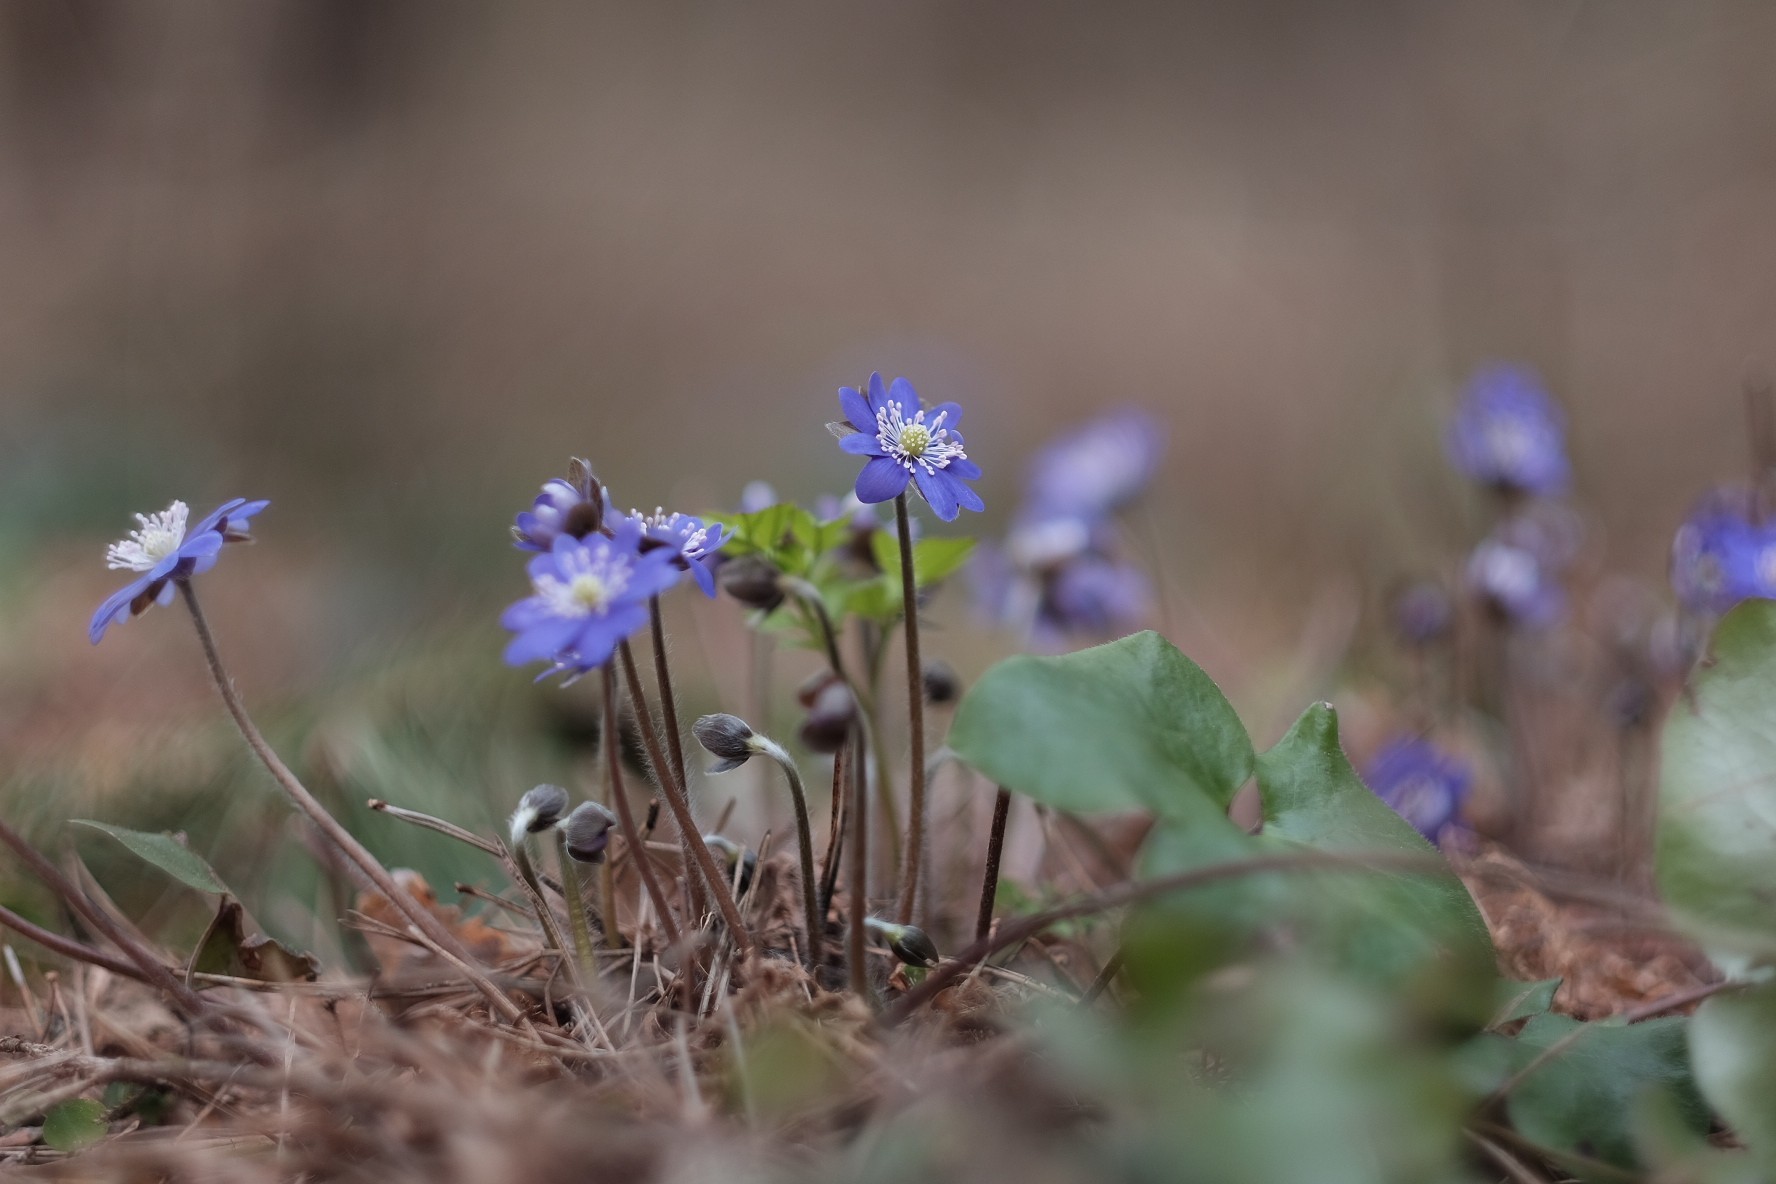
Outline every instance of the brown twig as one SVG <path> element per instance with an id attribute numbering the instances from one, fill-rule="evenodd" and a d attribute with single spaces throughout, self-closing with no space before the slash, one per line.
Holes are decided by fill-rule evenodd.
<path id="1" fill-rule="evenodd" d="M 136 963 L 36 925 L 9 909 L 0 906 L 0 925 L 10 929 L 38 945 L 70 959 L 97 966 L 124 977 L 143 982 L 153 981 Z"/>

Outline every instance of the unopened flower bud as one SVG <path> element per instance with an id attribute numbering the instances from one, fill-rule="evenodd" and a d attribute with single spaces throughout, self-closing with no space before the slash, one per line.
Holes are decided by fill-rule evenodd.
<path id="1" fill-rule="evenodd" d="M 731 714 L 719 713 L 700 717 L 693 726 L 693 734 L 706 750 L 720 759 L 708 772 L 715 773 L 728 771 L 746 762 L 758 750 L 755 746 L 756 734 L 745 721 Z"/>
<path id="2" fill-rule="evenodd" d="M 540 832 L 556 825 L 568 805 L 569 795 L 562 787 L 549 784 L 539 784 L 524 794 L 511 819 L 510 830 L 513 846 L 522 843 L 525 836 Z"/>
<path id="3" fill-rule="evenodd" d="M 855 723 L 857 708 L 856 702 L 848 687 L 843 682 L 835 681 L 822 689 L 816 697 L 799 731 L 800 740 L 810 751 L 826 754 L 836 753 L 843 745 Z"/>
<path id="4" fill-rule="evenodd" d="M 940 956 L 931 938 L 922 930 L 915 926 L 894 924 L 877 918 L 866 918 L 866 928 L 880 939 L 901 962 L 907 965 L 922 968 L 929 968 L 938 964 Z"/>
<path id="5" fill-rule="evenodd" d="M 740 872 L 737 888 L 739 894 L 744 894 L 751 885 L 757 866 L 757 854 L 721 834 L 709 834 L 703 836 L 704 843 L 720 860 L 725 880 L 732 885 L 735 866 L 739 864 Z"/>
<path id="6" fill-rule="evenodd" d="M 821 692 L 834 683 L 839 681 L 838 676 L 828 668 L 822 667 L 809 677 L 797 688 L 796 695 L 798 702 L 805 708 L 811 708 Z"/>
<path id="7" fill-rule="evenodd" d="M 603 806 L 595 802 L 588 801 L 576 808 L 567 818 L 563 826 L 565 851 L 572 859 L 584 863 L 600 863 L 603 859 L 608 845 L 610 828 L 616 823 L 615 816 Z"/>
<path id="8" fill-rule="evenodd" d="M 946 705 L 954 702 L 961 694 L 961 681 L 954 669 L 945 661 L 935 658 L 924 661 L 922 669 L 922 678 L 925 700 L 934 705 Z"/>
<path id="9" fill-rule="evenodd" d="M 785 598 L 778 569 L 761 555 L 741 556 L 723 565 L 721 572 L 722 587 L 735 599 L 748 606 L 766 611 L 774 610 Z"/>

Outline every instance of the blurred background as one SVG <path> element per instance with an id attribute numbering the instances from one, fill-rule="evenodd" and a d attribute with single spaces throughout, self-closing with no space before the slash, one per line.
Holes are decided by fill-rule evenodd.
<path id="1" fill-rule="evenodd" d="M 541 781 L 523 738 L 550 727 L 522 676 L 498 666 L 497 610 L 524 589 L 505 525 L 572 453 L 592 457 L 621 505 L 729 508 L 753 478 L 801 501 L 846 488 L 855 468 L 826 437 L 836 387 L 880 368 L 965 405 L 989 514 L 954 529 L 1003 530 L 1034 446 L 1094 411 L 1135 403 L 1167 424 L 1170 452 L 1149 500 L 1149 557 L 1166 587 L 1167 631 L 1247 704 L 1266 702 L 1266 676 L 1397 576 L 1449 563 L 1484 527 L 1479 498 L 1447 470 L 1442 426 L 1463 376 L 1493 357 L 1534 365 L 1569 412 L 1579 500 L 1610 566 L 1658 585 L 1672 531 L 1697 491 L 1747 468 L 1741 387 L 1776 358 L 1776 7 L 1744 2 L 1237 4 L 446 4 L 412 0 L 21 0 L 0 13 L 0 749 L 10 801 L 57 819 L 115 800 L 144 778 L 209 802 L 241 772 L 185 624 L 168 612 L 122 627 L 94 652 L 82 634 L 92 607 L 116 584 L 100 557 L 137 511 L 266 496 L 258 549 L 229 557 L 207 598 L 244 688 L 347 798 L 408 780 Z M 688 693 L 704 711 L 743 684 L 732 606 L 687 606 L 708 686 Z M 957 629 L 948 644 L 969 676 L 1015 643 Z M 425 722 L 380 750 L 351 740 L 389 713 Z M 448 752 L 467 720 L 503 744 Z M 193 825 L 175 803 L 159 823 Z"/>

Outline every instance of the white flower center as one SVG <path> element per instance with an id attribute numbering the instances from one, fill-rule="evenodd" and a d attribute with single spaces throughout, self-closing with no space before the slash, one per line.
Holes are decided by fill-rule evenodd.
<path id="1" fill-rule="evenodd" d="M 928 473 L 945 468 L 953 459 L 966 458 L 965 451 L 944 426 L 948 411 L 939 413 L 928 424 L 925 420 L 925 411 L 921 408 L 910 421 L 904 418 L 899 404 L 890 401 L 885 408 L 877 413 L 876 421 L 878 442 L 884 454 L 894 459 L 910 472 L 918 464 Z"/>
<path id="2" fill-rule="evenodd" d="M 638 510 L 632 510 L 630 515 L 640 520 L 645 532 L 665 531 L 677 536 L 680 552 L 686 559 L 694 559 L 703 557 L 709 531 L 707 526 L 690 531 L 684 523 L 688 522 L 687 516 L 677 512 L 668 512 L 657 506 L 653 515 L 644 515 Z"/>
<path id="3" fill-rule="evenodd" d="M 1534 426 L 1518 416 L 1504 416 L 1491 420 L 1484 433 L 1488 449 L 1497 464 L 1505 468 L 1516 468 L 1530 462 L 1536 455 L 1539 438 Z"/>
<path id="4" fill-rule="evenodd" d="M 626 558 L 608 553 L 569 551 L 559 557 L 558 564 L 562 575 L 545 574 L 533 580 L 535 591 L 557 615 L 564 617 L 586 617 L 605 614 L 628 585 L 632 572 L 631 566 Z"/>
<path id="5" fill-rule="evenodd" d="M 175 500 L 166 511 L 151 515 L 135 515 L 140 527 L 124 539 L 109 546 L 106 555 L 108 569 L 147 572 L 177 550 L 184 541 L 188 518 L 188 507 L 184 502 Z"/>

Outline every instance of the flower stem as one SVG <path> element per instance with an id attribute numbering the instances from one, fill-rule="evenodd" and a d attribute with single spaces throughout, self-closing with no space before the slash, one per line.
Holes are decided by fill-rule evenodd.
<path id="1" fill-rule="evenodd" d="M 811 824 L 804 784 L 794 759 L 780 746 L 771 741 L 765 751 L 783 770 L 789 783 L 795 813 L 800 857 L 803 902 L 807 935 L 807 963 L 811 968 L 818 966 L 824 925 L 824 912 L 819 908 L 813 856 Z"/>
<path id="2" fill-rule="evenodd" d="M 603 669 L 603 739 L 610 781 L 610 795 L 615 806 L 624 840 L 651 903 L 667 936 L 668 945 L 677 945 L 679 932 L 654 871 L 645 843 L 637 829 L 627 797 L 622 775 L 618 723 L 618 688 L 614 672 L 608 662 Z M 615 927 L 614 917 L 607 922 Z"/>
<path id="3" fill-rule="evenodd" d="M 550 946 L 565 955 L 569 949 L 560 930 L 529 855 L 527 842 L 516 845 L 512 851 L 512 857 L 539 923 Z"/>
<path id="4" fill-rule="evenodd" d="M 1010 792 L 1001 786 L 997 791 L 986 855 L 986 863 L 981 892 L 975 935 L 977 941 L 985 939 L 991 929 L 1004 840 L 1010 805 Z"/>
<path id="5" fill-rule="evenodd" d="M 830 910 L 834 894 L 845 841 L 844 825 L 846 818 L 848 791 L 847 762 L 850 745 L 848 740 L 834 756 L 829 837 L 829 843 L 822 862 L 820 881 L 819 915 L 824 919 Z"/>
<path id="6" fill-rule="evenodd" d="M 212 633 L 189 581 L 181 581 L 178 585 L 196 628 L 211 674 L 228 711 L 244 739 L 294 805 L 357 866 L 395 909 L 405 915 L 428 943 L 458 965 L 493 1006 L 514 1023 L 522 1014 L 506 995 L 475 966 L 462 944 L 432 912 L 398 886 L 377 858 L 340 824 L 297 778 L 266 741 L 247 712 L 224 667 Z"/>
<path id="7" fill-rule="evenodd" d="M 690 810 L 687 792 L 683 784 L 674 778 L 646 703 L 631 647 L 626 640 L 618 647 L 625 681 L 634 704 L 636 717 L 649 758 L 662 785 L 663 795 L 674 815 L 689 864 L 699 869 L 743 960 L 750 959 L 756 950 L 728 886 L 700 834 Z M 687 865 L 686 878 L 693 874 Z"/>
<path id="8" fill-rule="evenodd" d="M 582 987 L 595 982 L 596 970 L 592 941 L 585 908 L 585 875 L 578 862 L 566 852 L 566 833 L 562 832 L 559 859 L 563 892 L 568 911 L 574 951 Z"/>
<path id="9" fill-rule="evenodd" d="M 846 763 L 850 775 L 851 857 L 849 868 L 848 897 L 847 959 L 850 988 L 857 997 L 867 1003 L 872 1001 L 865 960 L 865 924 L 867 916 L 867 887 L 868 813 L 865 798 L 867 760 L 860 729 L 853 728 L 848 744 L 852 756 Z"/>
<path id="10" fill-rule="evenodd" d="M 657 595 L 649 598 L 651 643 L 664 732 L 668 740 L 667 752 L 672 761 L 671 770 L 679 785 L 688 791 L 682 736 L 677 718 L 675 696 L 669 668 L 660 599 Z M 707 916 L 711 903 L 698 878 L 687 873 L 687 881 L 694 913 L 699 917 Z M 689 839 L 701 843 L 700 835 L 691 835 Z"/>
<path id="11" fill-rule="evenodd" d="M 907 663 L 907 684 L 909 715 L 909 819 L 902 861 L 903 874 L 897 917 L 900 924 L 911 924 L 921 865 L 920 857 L 926 821 L 925 748 L 922 665 L 920 651 L 916 582 L 907 496 L 904 491 L 895 499 L 903 599 L 903 630 Z"/>

